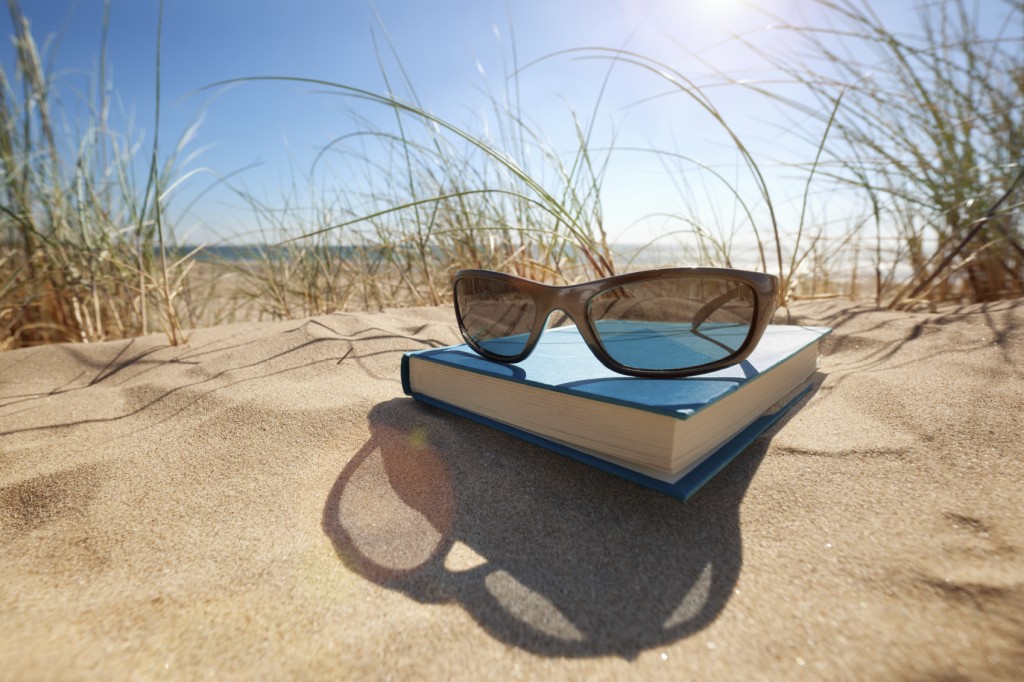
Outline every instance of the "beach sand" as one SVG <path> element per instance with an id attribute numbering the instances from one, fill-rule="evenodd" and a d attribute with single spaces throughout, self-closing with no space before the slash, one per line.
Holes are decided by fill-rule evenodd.
<path id="1" fill-rule="evenodd" d="M 796 304 L 793 321 L 836 328 L 823 345 L 817 389 L 686 504 L 404 398 L 398 377 L 401 352 L 458 342 L 451 308 L 418 308 L 196 330 L 186 346 L 171 348 L 161 336 L 89 345 L 37 346 L 0 355 L 0 679 L 539 679 L 1012 679 L 1024 669 L 1024 300 L 907 313 L 833 301 Z"/>

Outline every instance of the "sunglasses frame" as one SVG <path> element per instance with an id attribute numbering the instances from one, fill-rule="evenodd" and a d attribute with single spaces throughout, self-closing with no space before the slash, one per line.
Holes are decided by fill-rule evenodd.
<path id="1" fill-rule="evenodd" d="M 521 362 L 533 351 L 553 312 L 561 311 L 571 318 L 588 347 L 604 366 L 620 374 L 645 378 L 677 378 L 707 373 L 741 362 L 753 351 L 769 324 L 778 304 L 779 281 L 776 276 L 764 273 L 726 268 L 695 267 L 691 268 L 669 268 L 635 272 L 573 285 L 550 285 L 495 271 L 475 269 L 458 271 L 454 276 L 452 286 L 456 316 L 461 334 L 469 347 L 487 359 L 508 364 Z M 639 369 L 617 363 L 604 348 L 592 324 L 588 312 L 590 302 L 596 295 L 621 286 L 660 279 L 703 277 L 728 280 L 749 285 L 755 293 L 754 312 L 749 333 L 743 344 L 733 353 L 723 359 L 693 367 L 678 369 Z M 459 281 L 470 278 L 484 278 L 511 284 L 534 302 L 535 316 L 523 351 L 514 357 L 497 355 L 477 345 L 466 328 L 458 302 Z"/>

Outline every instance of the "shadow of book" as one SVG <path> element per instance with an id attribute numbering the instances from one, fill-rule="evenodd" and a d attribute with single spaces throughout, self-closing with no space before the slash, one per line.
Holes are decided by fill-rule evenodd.
<path id="1" fill-rule="evenodd" d="M 615 655 L 630 659 L 651 648 L 682 639 L 712 623 L 728 602 L 743 563 L 738 507 L 774 433 L 801 405 L 794 408 L 686 503 L 633 484 L 520 441 L 501 432 L 447 414 L 409 399 L 396 399 L 377 405 L 370 413 L 371 437 L 344 469 L 331 491 L 324 510 L 323 527 L 344 563 L 365 578 L 423 603 L 458 603 L 495 639 L 541 655 L 581 657 Z M 815 392 L 823 377 L 818 373 L 802 404 Z"/>

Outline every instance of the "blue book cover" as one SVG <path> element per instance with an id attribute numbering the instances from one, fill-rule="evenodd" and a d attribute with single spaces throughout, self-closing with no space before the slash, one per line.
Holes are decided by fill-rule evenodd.
<path id="1" fill-rule="evenodd" d="M 809 376 L 816 366 L 817 342 L 831 330 L 827 328 L 771 324 L 750 356 L 739 364 L 704 375 L 675 379 L 651 379 L 623 376 L 601 365 L 572 326 L 546 329 L 533 353 L 520 363 L 507 364 L 486 360 L 464 344 L 404 354 L 401 369 L 403 390 L 413 398 L 498 429 L 584 463 L 680 499 L 687 499 L 799 401 L 810 387 Z M 672 439 L 674 423 L 692 421 L 695 429 L 682 434 L 687 442 L 696 441 L 697 457 L 678 471 L 638 459 L 610 456 L 599 446 L 616 434 L 616 424 L 595 417 L 602 404 L 637 410 L 628 414 L 652 417 L 651 438 Z M 515 392 L 527 387 L 570 397 L 554 420 L 571 424 L 573 419 L 586 419 L 585 430 L 594 432 L 590 443 L 576 435 L 563 437 L 558 426 L 519 425 L 473 398 L 476 385 L 485 386 L 485 396 L 501 391 Z M 524 400 L 549 397 L 542 393 L 528 391 Z M 665 446 L 663 442 L 648 445 L 654 452 Z M 432 388 L 427 380 L 415 376 L 435 376 Z M 639 438 L 636 447 L 641 451 L 644 438 Z"/>

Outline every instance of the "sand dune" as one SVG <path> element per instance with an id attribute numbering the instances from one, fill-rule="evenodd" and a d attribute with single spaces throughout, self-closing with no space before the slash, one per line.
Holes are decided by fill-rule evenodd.
<path id="1" fill-rule="evenodd" d="M 161 336 L 99 344 L 38 347 L 0 355 L 0 679 L 153 678 L 565 678 L 776 679 L 1013 678 L 1024 665 L 1024 300 L 944 309 L 938 313 L 894 313 L 838 302 L 797 304 L 795 321 L 835 327 L 819 361 L 821 383 L 799 409 L 761 438 L 688 503 L 679 502 L 404 398 L 398 377 L 401 352 L 457 342 L 453 313 L 445 308 L 325 316 L 303 321 L 236 325 L 194 331 L 187 346 L 170 348 Z"/>

